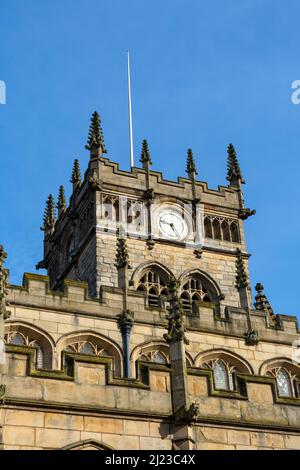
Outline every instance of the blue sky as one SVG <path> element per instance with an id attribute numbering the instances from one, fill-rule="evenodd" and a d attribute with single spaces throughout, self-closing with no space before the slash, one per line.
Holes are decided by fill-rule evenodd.
<path id="1" fill-rule="evenodd" d="M 191 146 L 197 160 L 199 179 L 208 182 L 211 189 L 226 183 L 226 148 L 229 141 L 235 145 L 246 182 L 245 195 L 247 206 L 257 209 L 257 215 L 246 222 L 247 247 L 252 256 L 250 262 L 252 286 L 259 280 L 263 285 L 276 313 L 298 314 L 299 233 L 300 121 L 300 107 L 291 103 L 292 81 L 300 79 L 299 38 L 300 3 L 296 1 L 283 2 L 271 0 L 220 0 L 209 2 L 201 0 L 42 0 L 2 0 L 0 22 L 0 79 L 5 81 L 7 88 L 7 104 L 0 106 L 0 147 L 1 169 L 0 202 L 0 241 L 6 248 L 12 283 L 21 284 L 24 271 L 35 272 L 35 263 L 42 259 L 43 235 L 40 229 L 46 196 L 52 191 L 56 196 L 60 184 L 65 184 L 68 196 L 72 187 L 69 180 L 74 158 L 79 158 L 82 170 L 86 168 L 89 153 L 84 149 L 91 112 L 97 109 L 101 114 L 106 145 L 111 160 L 120 162 L 121 168 L 128 169 L 128 143 L 126 49 L 130 49 L 132 56 L 132 85 L 135 153 L 139 153 L 142 138 L 148 139 L 155 170 L 162 170 L 166 178 L 173 179 L 185 174 L 186 149 Z"/>

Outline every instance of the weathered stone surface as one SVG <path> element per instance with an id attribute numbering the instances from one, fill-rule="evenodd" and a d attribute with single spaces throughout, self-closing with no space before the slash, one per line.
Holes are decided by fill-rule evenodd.
<path id="1" fill-rule="evenodd" d="M 280 316 L 280 329 L 261 311 L 240 309 L 241 297 L 236 285 L 236 249 L 240 249 L 245 272 L 248 276 L 248 264 L 242 215 L 248 210 L 241 206 L 240 193 L 233 187 L 210 190 L 205 183 L 185 179 L 178 182 L 165 181 L 159 173 L 135 169 L 130 173 L 120 171 L 115 163 L 96 158 L 91 160 L 84 179 L 75 182 L 70 206 L 52 228 L 54 237 L 48 232 L 45 241 L 45 259 L 51 278 L 26 273 L 23 287 L 10 286 L 4 300 L 10 303 L 11 317 L 0 321 L 0 334 L 5 326 L 7 335 L 16 330 L 25 336 L 23 347 L 6 353 L 7 361 L 2 370 L 1 394 L 5 394 L 2 408 L 3 438 L 5 449 L 57 449 L 83 440 L 92 439 L 116 449 L 171 449 L 173 441 L 184 449 L 191 449 L 194 444 L 197 449 L 299 449 L 300 398 L 294 397 L 290 401 L 275 396 L 266 378 L 270 360 L 281 358 L 292 377 L 300 378 L 300 367 L 291 363 L 294 341 L 299 339 L 295 317 Z M 117 232 L 100 230 L 103 196 L 130 195 L 130 199 L 144 202 L 145 191 L 152 192 L 155 201 L 176 205 L 201 199 L 200 221 L 205 216 L 216 220 L 236 223 L 239 237 L 234 241 L 226 240 L 222 229 L 219 238 L 205 237 L 200 257 L 195 257 L 195 247 L 156 239 L 152 244 L 137 236 L 127 238 L 126 245 L 129 257 L 128 277 L 121 278 L 115 265 Z M 170 348 L 164 337 L 168 324 L 168 301 L 165 291 L 149 305 L 149 295 L 137 289 L 144 273 L 145 263 L 157 264 L 153 274 L 175 276 L 178 283 L 178 302 L 191 273 L 197 273 L 213 302 L 202 296 L 184 316 L 188 344 L 181 344 Z M 125 310 L 133 310 L 135 321 L 128 341 L 130 357 L 130 377 L 124 378 L 124 332 L 120 331 L 118 317 Z M 222 359 L 226 372 L 234 370 L 239 376 L 227 381 L 227 390 L 222 389 L 206 368 L 213 369 L 213 361 Z M 40 345 L 48 370 L 38 370 L 39 364 L 26 353 L 26 346 Z M 249 328 L 259 331 L 260 342 L 251 346 L 244 341 Z M 137 376 L 137 362 L 148 359 L 149 370 L 141 369 L 141 377 Z M 144 217 L 142 230 L 147 226 L 148 210 L 144 204 L 140 212 Z M 63 273 L 65 285 L 56 285 L 56 278 Z M 81 349 L 87 342 L 93 348 L 83 355 Z M 197 415 L 189 417 L 190 406 L 199 411 Z M 187 375 L 185 363 L 197 370 Z M 119 214 L 128 209 L 125 200 L 125 207 L 119 205 Z M 69 358 L 62 361 L 67 346 Z M 98 364 L 99 358 L 106 358 L 106 364 Z M 151 352 L 164 353 L 158 359 Z M 70 350 L 78 352 L 73 361 Z M 250 289 L 244 292 L 250 302 Z M 106 356 L 114 357 L 111 363 Z M 195 289 L 191 287 L 191 298 Z"/>

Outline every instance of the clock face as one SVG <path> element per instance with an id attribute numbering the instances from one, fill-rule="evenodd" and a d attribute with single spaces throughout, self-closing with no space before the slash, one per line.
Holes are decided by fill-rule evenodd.
<path id="1" fill-rule="evenodd" d="M 163 236 L 169 239 L 177 240 L 181 240 L 185 238 L 188 232 L 188 227 L 185 221 L 182 216 L 174 211 L 169 210 L 162 212 L 158 215 L 158 226 Z"/>

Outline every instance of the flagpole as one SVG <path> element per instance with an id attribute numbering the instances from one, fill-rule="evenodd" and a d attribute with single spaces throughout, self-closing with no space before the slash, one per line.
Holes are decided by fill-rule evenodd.
<path id="1" fill-rule="evenodd" d="M 132 119 L 132 114 L 131 93 L 131 87 L 130 66 L 130 55 L 128 50 L 127 52 L 127 62 L 128 82 L 128 101 L 129 121 L 129 128 L 130 148 L 130 163 L 131 169 L 134 165 L 134 161 L 133 144 L 133 140 Z"/>

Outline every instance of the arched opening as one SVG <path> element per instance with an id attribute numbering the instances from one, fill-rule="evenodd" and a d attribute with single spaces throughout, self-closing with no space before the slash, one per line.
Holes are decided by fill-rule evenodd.
<path id="1" fill-rule="evenodd" d="M 52 369 L 53 346 L 45 334 L 34 326 L 28 325 L 24 323 L 21 324 L 17 323 L 6 324 L 5 333 L 5 343 L 17 346 L 22 346 L 29 347 L 37 349 L 34 356 L 34 362 L 37 369 Z"/>
<path id="2" fill-rule="evenodd" d="M 116 375 L 121 377 L 123 364 L 123 357 L 121 349 L 118 345 L 108 338 L 104 337 L 92 332 L 76 332 L 61 338 L 57 345 L 57 349 L 60 354 L 64 351 L 78 354 L 102 357 L 112 357 L 112 368 Z"/>
<path id="3" fill-rule="evenodd" d="M 205 217 L 204 222 L 204 229 L 205 237 L 208 238 L 213 238 L 212 227 L 211 219 L 209 217 Z"/>
<path id="4" fill-rule="evenodd" d="M 224 241 L 230 241 L 230 233 L 229 224 L 225 221 L 223 221 L 221 225 L 222 233 L 222 237 Z"/>
<path id="5" fill-rule="evenodd" d="M 241 373 L 252 374 L 253 371 L 250 365 L 242 358 L 233 353 L 222 350 L 213 350 L 202 352 L 195 358 L 195 366 L 198 367 L 212 370 L 215 390 L 222 390 L 235 391 L 237 387 L 236 373 Z"/>
<path id="6" fill-rule="evenodd" d="M 278 370 L 276 378 L 277 382 L 278 392 L 279 396 L 288 397 L 294 396 L 293 395 L 292 386 L 290 377 L 288 373 L 285 369 L 282 368 Z"/>
<path id="7" fill-rule="evenodd" d="M 169 276 L 167 272 L 162 269 L 159 266 L 153 265 L 147 269 L 143 271 L 137 284 L 137 289 L 138 291 L 146 293 L 147 299 L 147 305 L 150 307 L 161 307 L 165 299 L 168 295 L 168 288 Z"/>
<path id="8" fill-rule="evenodd" d="M 205 302 L 211 302 L 217 299 L 217 294 L 214 290 L 213 286 L 209 283 L 207 279 L 204 278 L 200 275 L 194 274 L 187 280 L 183 283 L 181 298 L 189 301 L 191 310 L 191 306 L 192 302 L 196 303 L 200 301 Z"/>
<path id="9" fill-rule="evenodd" d="M 221 230 L 220 221 L 218 219 L 214 219 L 212 226 L 213 228 L 213 238 L 216 239 L 221 240 Z"/>
<path id="10" fill-rule="evenodd" d="M 228 370 L 225 364 L 222 360 L 217 360 L 213 362 L 212 366 L 214 377 L 215 388 L 218 390 L 229 390 L 229 381 Z"/>
<path id="11" fill-rule="evenodd" d="M 239 238 L 239 232 L 237 224 L 234 222 L 233 221 L 230 225 L 230 229 L 231 241 L 234 242 L 238 243 L 240 241 Z"/>
<path id="12" fill-rule="evenodd" d="M 300 389 L 299 385 L 300 381 L 300 366 L 294 363 L 288 358 L 282 357 L 284 358 L 274 358 L 269 360 L 262 364 L 260 371 L 260 375 L 267 375 L 275 378 L 278 396 L 283 397 L 299 397 L 300 393 Z"/>

